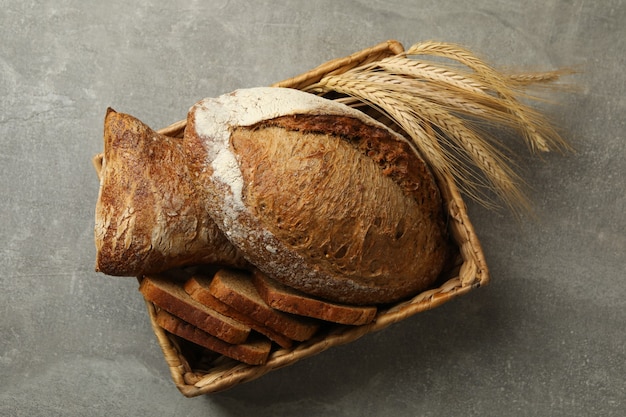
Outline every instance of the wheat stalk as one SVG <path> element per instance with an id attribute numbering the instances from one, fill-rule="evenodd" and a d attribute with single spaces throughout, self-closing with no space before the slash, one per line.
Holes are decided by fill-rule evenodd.
<path id="1" fill-rule="evenodd" d="M 506 158 L 496 149 L 480 138 L 458 118 L 450 117 L 448 112 L 438 105 L 417 96 L 403 97 L 393 88 L 385 89 L 385 85 L 374 83 L 367 85 L 361 80 L 357 81 L 346 80 L 341 77 L 330 77 L 324 81 L 334 91 L 357 97 L 370 105 L 381 109 L 403 129 L 412 138 L 415 145 L 434 170 L 443 173 L 451 173 L 454 177 L 463 179 L 462 186 L 466 194 L 486 206 L 492 206 L 491 202 L 481 190 L 484 186 L 468 165 L 479 166 L 485 175 L 489 184 L 487 188 L 498 193 L 505 203 L 514 210 L 518 207 L 528 208 L 527 201 L 516 184 L 520 184 L 521 180 L 511 169 L 506 162 Z M 429 126 L 436 126 L 446 134 L 439 137 Z M 451 152 L 450 149 L 456 147 L 463 152 Z"/>
<path id="2" fill-rule="evenodd" d="M 357 80 L 368 84 L 377 83 L 379 88 L 393 88 L 396 94 L 404 96 L 408 90 L 415 96 L 421 97 L 429 101 L 440 104 L 451 112 L 476 116 L 483 119 L 488 119 L 493 122 L 501 124 L 510 124 L 511 118 L 506 105 L 501 99 L 494 97 L 479 90 L 466 90 L 453 85 L 448 85 L 437 82 L 423 82 L 423 80 L 404 77 L 400 74 L 388 74 L 384 72 L 376 72 L 372 73 L 355 73 L 350 75 L 351 80 Z"/>
<path id="3" fill-rule="evenodd" d="M 410 60 L 405 56 L 396 56 L 384 59 L 376 63 L 382 69 L 389 73 L 404 75 L 417 79 L 427 80 L 433 82 L 450 86 L 454 86 L 464 90 L 471 91 L 478 94 L 483 93 L 483 85 L 472 77 L 471 74 L 463 72 L 441 64 L 434 64 L 426 61 Z"/>
<path id="4" fill-rule="evenodd" d="M 517 83 L 521 86 L 525 86 L 533 84 L 542 83 L 551 83 L 557 81 L 562 77 L 566 75 L 570 75 L 574 73 L 574 71 L 570 69 L 561 69 L 556 71 L 536 72 L 529 73 L 509 74 L 508 77 L 510 80 Z"/>
<path id="5" fill-rule="evenodd" d="M 469 51 L 456 45 L 437 42 L 427 42 L 414 45 L 404 53 L 352 69 L 342 74 L 327 76 L 306 90 L 320 94 L 335 92 L 341 94 L 340 101 L 355 107 L 369 106 L 391 120 L 410 137 L 415 147 L 436 173 L 452 175 L 465 193 L 490 208 L 495 204 L 486 195 L 494 191 L 514 212 L 526 211 L 529 207 L 528 200 L 523 193 L 524 183 L 511 167 L 511 161 L 482 134 L 479 127 L 481 123 L 516 129 L 520 132 L 532 151 L 545 151 L 569 149 L 567 144 L 542 115 L 520 100 L 529 97 L 523 90 L 527 85 L 557 81 L 564 71 L 504 75 L 492 68 Z M 412 58 L 416 56 L 433 56 L 450 60 L 452 64 Z M 478 168 L 482 175 L 477 175 L 474 168 Z"/>
<path id="6" fill-rule="evenodd" d="M 524 138 L 532 151 L 547 152 L 551 150 L 568 148 L 567 144 L 550 128 L 550 124 L 538 113 L 529 107 L 523 104 L 515 97 L 519 95 L 514 90 L 516 83 L 491 67 L 482 60 L 466 49 L 457 45 L 438 42 L 425 42 L 413 45 L 406 53 L 406 55 L 431 55 L 450 59 L 468 67 L 475 72 L 477 78 L 495 93 L 501 97 L 507 102 L 510 113 L 517 120 L 519 129 L 522 131 Z M 527 81 L 533 81 L 527 77 Z"/>

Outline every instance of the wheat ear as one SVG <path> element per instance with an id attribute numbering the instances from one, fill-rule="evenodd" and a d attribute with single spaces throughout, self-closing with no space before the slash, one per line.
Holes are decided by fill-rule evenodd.
<path id="1" fill-rule="evenodd" d="M 358 108 L 366 105 L 393 121 L 412 141 L 414 145 L 435 172 L 452 175 L 464 192 L 489 208 L 494 204 L 486 195 L 493 191 L 515 212 L 525 211 L 530 207 L 523 191 L 524 183 L 511 167 L 511 161 L 481 133 L 480 124 L 487 124 L 516 129 L 520 132 L 532 151 L 564 150 L 569 147 L 542 115 L 521 101 L 530 97 L 522 88 L 535 83 L 546 84 L 557 80 L 564 72 L 560 71 L 506 75 L 499 73 L 469 51 L 456 45 L 437 42 L 425 42 L 413 46 L 404 53 L 358 67 L 339 75 L 329 75 L 307 89 L 321 95 L 330 92 L 339 93 L 341 101 Z M 451 63 L 423 60 L 423 55 L 448 59 Z M 477 176 L 475 167 L 483 174 Z"/>
<path id="2" fill-rule="evenodd" d="M 426 159 L 434 170 L 440 173 L 450 173 L 456 178 L 462 178 L 460 184 L 464 192 L 475 200 L 488 207 L 493 207 L 493 203 L 483 189 L 486 188 L 497 193 L 507 206 L 516 211 L 529 208 L 527 200 L 520 189 L 521 180 L 509 166 L 505 156 L 486 141 L 481 139 L 458 118 L 451 117 L 443 107 L 417 96 L 403 97 L 394 90 L 377 83 L 343 80 L 339 77 L 330 77 L 324 81 L 334 91 L 360 98 L 364 102 L 383 111 L 408 134 L 419 151 Z M 483 185 L 484 181 L 471 170 L 470 166 L 479 166 L 484 174 L 488 185 Z M 431 127 L 435 126 L 445 134 L 439 136 Z"/>
<path id="3" fill-rule="evenodd" d="M 473 70 L 477 79 L 489 89 L 506 101 L 512 117 L 517 120 L 518 127 L 531 150 L 535 152 L 547 152 L 551 150 L 567 149 L 568 145 L 552 128 L 542 115 L 528 106 L 521 103 L 517 98 L 518 94 L 514 89 L 516 83 L 494 69 L 467 49 L 454 44 L 438 42 L 426 42 L 413 45 L 406 53 L 406 55 L 428 55 L 451 59 Z M 552 82 L 557 78 L 557 72 L 552 72 Z M 526 79 L 527 83 L 532 82 L 538 82 L 539 80 L 533 81 L 532 77 Z M 548 81 L 545 78 L 542 82 Z"/>

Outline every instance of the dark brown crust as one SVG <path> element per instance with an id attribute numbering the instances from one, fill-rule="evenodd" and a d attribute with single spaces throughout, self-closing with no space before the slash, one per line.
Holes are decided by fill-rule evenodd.
<path id="1" fill-rule="evenodd" d="M 208 349 L 244 363 L 252 365 L 261 365 L 265 363 L 270 352 L 271 344 L 269 340 L 259 338 L 245 343 L 237 344 L 229 344 L 199 329 L 161 309 L 156 316 L 156 321 L 158 325 L 173 334 Z"/>
<path id="2" fill-rule="evenodd" d="M 102 179 L 96 210 L 95 238 L 97 251 L 96 258 L 96 270 L 110 275 L 123 276 L 137 276 L 163 271 L 177 266 L 208 263 L 242 267 L 247 265 L 243 257 L 224 236 L 204 209 L 185 163 L 182 140 L 160 135 L 135 118 L 109 109 L 105 119 L 104 142 L 104 164 L 100 173 Z"/>
<path id="3" fill-rule="evenodd" d="M 434 178 L 424 162 L 418 157 L 408 143 L 390 139 L 389 130 L 365 124 L 356 119 L 345 116 L 311 115 L 298 114 L 290 116 L 285 116 L 266 121 L 252 127 L 252 129 L 273 126 L 277 126 L 288 130 L 306 133 L 325 134 L 333 135 L 348 141 L 362 153 L 372 159 L 381 169 L 382 174 L 393 179 L 407 195 L 411 195 L 420 204 L 430 204 L 428 201 L 441 202 L 439 190 L 435 183 Z"/>
<path id="4" fill-rule="evenodd" d="M 290 348 L 294 342 L 291 339 L 278 332 L 273 330 L 254 320 L 250 317 L 241 313 L 228 305 L 222 302 L 210 294 L 208 289 L 211 279 L 203 276 L 195 276 L 188 279 L 184 286 L 185 291 L 194 299 L 202 304 L 238 321 L 248 326 L 252 329 L 264 335 L 284 348 Z"/>
<path id="5" fill-rule="evenodd" d="M 251 329 L 247 326 L 206 307 L 191 298 L 183 289 L 180 283 L 160 276 L 151 276 L 142 278 L 139 290 L 147 300 L 164 310 L 182 319 L 188 323 L 228 343 L 235 344 L 243 343 L 247 338 Z"/>
<path id="6" fill-rule="evenodd" d="M 310 317 L 331 322 L 349 325 L 363 325 L 369 323 L 375 318 L 377 311 L 376 306 L 353 306 L 334 303 L 312 298 L 291 288 L 281 284 L 259 271 L 255 271 L 253 275 L 253 282 L 258 292 L 265 302 L 271 307 L 284 312 Z"/>
<path id="7" fill-rule="evenodd" d="M 267 305 L 259 295 L 252 283 L 251 275 L 228 270 L 221 270 L 215 276 L 209 286 L 209 292 L 218 299 L 275 331 L 279 332 L 296 341 L 304 341 L 310 339 L 320 326 L 317 322 L 303 318 L 290 315 L 273 309 Z"/>
<path id="8" fill-rule="evenodd" d="M 282 117 L 248 128 L 236 128 L 231 135 L 232 146 L 238 157 L 244 185 L 243 199 L 251 214 L 273 236 L 287 248 L 286 252 L 300 256 L 300 261 L 308 265 L 306 272 L 276 270 L 249 248 L 242 248 L 253 265 L 283 283 L 306 293 L 337 302 L 362 305 L 394 302 L 425 289 L 434 282 L 443 267 L 447 250 L 447 239 L 440 194 L 432 175 L 406 142 L 399 141 L 386 130 L 373 127 L 349 117 L 301 115 Z M 312 270 L 320 277 L 316 281 L 307 273 Z M 290 259 L 283 259 L 284 264 L 297 263 Z M 394 182 L 403 196 L 393 190 Z M 275 145 L 280 136 L 284 145 Z M 377 169 L 368 164 L 368 160 L 374 163 Z M 326 124 L 327 131 L 320 133 Z"/>

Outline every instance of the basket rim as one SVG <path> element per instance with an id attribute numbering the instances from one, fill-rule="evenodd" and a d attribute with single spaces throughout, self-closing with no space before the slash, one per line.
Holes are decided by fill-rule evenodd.
<path id="1" fill-rule="evenodd" d="M 363 326 L 336 326 L 330 333 L 317 335 L 313 339 L 296 345 L 290 349 L 280 349 L 271 353 L 265 365 L 248 365 L 228 360 L 204 374 L 195 372 L 184 357 L 174 340 L 156 322 L 156 307 L 146 299 L 146 304 L 152 327 L 170 370 L 173 381 L 181 393 L 188 398 L 225 390 L 241 383 L 251 381 L 271 371 L 294 363 L 300 360 L 317 354 L 331 347 L 348 343 L 370 333 L 378 331 L 418 313 L 429 310 L 488 283 L 490 278 L 483 250 L 467 213 L 467 208 L 452 176 L 435 174 L 444 203 L 444 210 L 448 217 L 448 227 L 453 242 L 458 247 L 461 263 L 457 274 L 447 280 L 437 288 L 429 289 L 378 313 L 374 321 Z M 329 61 L 307 72 L 272 85 L 278 87 L 303 89 L 330 73 L 342 73 L 356 66 L 371 62 L 402 53 L 405 49 L 398 41 L 390 40 L 347 56 Z M 181 120 L 157 131 L 162 134 L 176 137 L 181 135 L 186 125 L 186 120 Z M 96 165 L 98 156 L 93 159 Z"/>

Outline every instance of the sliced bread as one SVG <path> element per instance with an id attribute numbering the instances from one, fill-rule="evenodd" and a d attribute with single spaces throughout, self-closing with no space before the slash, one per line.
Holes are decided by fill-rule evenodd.
<path id="1" fill-rule="evenodd" d="M 162 309 L 182 319 L 188 323 L 228 343 L 237 344 L 244 342 L 251 331 L 250 327 L 207 307 L 193 299 L 185 292 L 180 282 L 158 275 L 143 277 L 139 289 L 146 299 Z"/>
<path id="2" fill-rule="evenodd" d="M 319 327 L 319 322 L 303 317 L 299 317 L 276 310 L 268 306 L 260 296 L 253 285 L 251 274 L 245 272 L 228 269 L 218 271 L 208 285 L 208 290 L 211 295 L 240 312 L 250 317 L 262 324 L 296 341 L 302 341 L 310 339 Z"/>
<path id="3" fill-rule="evenodd" d="M 251 340 L 244 343 L 236 344 L 230 344 L 205 332 L 164 310 L 160 310 L 157 314 L 156 319 L 157 324 L 169 332 L 210 350 L 244 363 L 254 365 L 260 365 L 265 363 L 270 352 L 271 346 L 271 342 L 263 337 L 251 338 Z"/>
<path id="4" fill-rule="evenodd" d="M 224 315 L 232 318 L 250 327 L 254 330 L 266 336 L 283 348 L 290 348 L 294 342 L 291 339 L 280 333 L 275 331 L 240 312 L 211 295 L 208 288 L 212 278 L 201 275 L 195 275 L 186 281 L 184 288 L 187 293 L 195 300 L 208 307 L 215 310 Z"/>
<path id="5" fill-rule="evenodd" d="M 351 325 L 361 325 L 369 323 L 375 318 L 377 311 L 376 306 L 355 306 L 340 304 L 314 298 L 282 284 L 272 279 L 265 274 L 259 271 L 255 271 L 253 279 L 253 283 L 259 294 L 266 304 L 275 309 L 285 312 L 319 319 L 336 323 Z"/>

